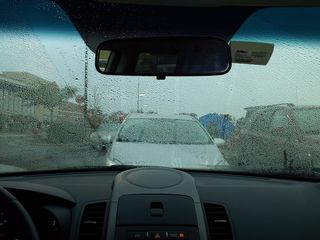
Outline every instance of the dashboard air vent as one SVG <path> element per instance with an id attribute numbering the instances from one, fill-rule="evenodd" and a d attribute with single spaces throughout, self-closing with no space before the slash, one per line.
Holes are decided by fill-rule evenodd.
<path id="1" fill-rule="evenodd" d="M 204 207 L 208 226 L 208 230 L 210 237 L 209 239 L 214 240 L 233 240 L 233 236 L 231 227 L 226 210 L 225 209 L 222 205 L 208 203 L 204 203 Z"/>
<path id="2" fill-rule="evenodd" d="M 102 237 L 102 233 L 105 215 L 106 207 L 106 202 L 98 202 L 100 203 L 87 204 L 85 208 L 82 216 L 79 234 L 79 240 L 100 240 Z"/>

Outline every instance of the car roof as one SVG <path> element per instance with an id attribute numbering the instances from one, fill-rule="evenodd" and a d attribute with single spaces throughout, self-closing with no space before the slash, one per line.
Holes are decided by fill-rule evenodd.
<path id="1" fill-rule="evenodd" d="M 136 113 L 132 113 L 128 115 L 127 119 L 135 119 L 139 118 L 150 119 L 170 119 L 187 120 L 195 120 L 195 118 L 189 115 L 171 114 L 152 114 Z"/>
<path id="2" fill-rule="evenodd" d="M 246 108 L 244 109 L 247 110 L 247 114 L 242 120 L 241 127 L 245 128 L 249 128 L 258 117 L 271 110 L 273 111 L 285 109 L 293 110 L 308 109 L 319 109 L 320 111 L 320 105 L 302 105 L 296 106 L 292 104 L 277 104 L 279 105 L 259 106 L 258 106 Z"/>
<path id="3" fill-rule="evenodd" d="M 275 105 L 250 107 L 244 109 L 248 111 L 247 112 L 246 118 L 251 118 L 251 116 L 255 116 L 262 113 L 272 110 L 290 109 L 294 110 L 305 109 L 320 109 L 320 106 L 318 105 L 302 105 L 296 106 L 292 104 L 277 104 Z"/>
<path id="4" fill-rule="evenodd" d="M 294 109 L 320 109 L 320 106 L 318 105 L 299 105 L 301 106 L 296 106 L 292 108 Z"/>

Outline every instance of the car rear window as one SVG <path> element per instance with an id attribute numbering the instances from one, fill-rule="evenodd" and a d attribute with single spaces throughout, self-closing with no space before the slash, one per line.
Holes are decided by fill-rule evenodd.
<path id="1" fill-rule="evenodd" d="M 168 119 L 146 119 L 142 118 L 140 119 L 128 119 L 125 123 L 119 134 L 118 141 L 129 142 L 144 142 L 148 143 L 171 144 L 207 144 L 212 143 L 211 139 L 202 127 L 195 121 L 190 120 Z"/>
<path id="2" fill-rule="evenodd" d="M 316 108 L 312 109 L 298 109 L 294 110 L 294 113 L 293 113 L 298 125 L 302 131 L 304 133 L 310 135 L 319 135 L 320 133 L 320 108 Z"/>

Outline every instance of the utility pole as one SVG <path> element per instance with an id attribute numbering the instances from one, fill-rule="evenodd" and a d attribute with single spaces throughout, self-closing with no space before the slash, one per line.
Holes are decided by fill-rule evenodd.
<path id="1" fill-rule="evenodd" d="M 296 105 L 298 105 L 298 89 L 296 85 Z"/>
<path id="2" fill-rule="evenodd" d="M 84 76 L 84 111 L 85 117 L 87 117 L 88 103 L 88 33 L 89 29 L 88 28 L 88 22 L 89 18 L 88 17 L 88 12 L 90 11 L 85 11 L 85 33 L 85 57 Z M 81 6 L 85 8 L 85 9 L 89 9 L 89 6 L 88 1 L 85 1 L 83 5 Z"/>
<path id="3" fill-rule="evenodd" d="M 88 48 L 86 45 L 85 50 L 85 63 L 84 72 L 85 70 L 84 75 L 84 111 L 85 115 L 87 115 L 88 103 Z"/>
<path id="4" fill-rule="evenodd" d="M 83 120 L 85 136 L 89 135 L 88 134 L 87 126 L 86 125 L 88 117 L 88 30 L 88 12 L 90 11 L 85 11 L 85 53 L 85 57 L 84 76 L 84 107 L 83 112 L 84 110 L 84 116 Z M 87 0 L 82 7 L 84 7 L 87 9 L 89 9 L 88 2 Z"/>

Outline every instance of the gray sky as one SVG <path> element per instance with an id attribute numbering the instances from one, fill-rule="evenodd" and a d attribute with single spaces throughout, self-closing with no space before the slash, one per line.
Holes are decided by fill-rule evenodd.
<path id="1" fill-rule="evenodd" d="M 320 41 L 303 40 L 306 44 L 298 40 L 300 35 L 283 36 L 284 29 L 295 27 L 303 29 L 308 27 L 310 32 L 315 31 L 317 36 L 320 32 L 320 28 L 307 22 L 294 22 L 290 20 L 281 19 L 279 14 L 271 20 L 263 11 L 249 18 L 234 37 L 234 40 L 243 40 L 275 43 L 275 47 L 273 55 L 267 66 L 259 66 L 234 64 L 230 72 L 224 76 L 201 77 L 169 77 L 164 81 L 158 81 L 154 78 L 148 77 L 118 77 L 101 75 L 94 68 L 94 54 L 89 51 L 89 105 L 99 104 L 104 111 L 108 112 L 120 110 L 129 111 L 137 108 L 137 91 L 138 81 L 140 81 L 140 92 L 145 94 L 139 101 L 144 110 L 155 110 L 161 113 L 195 112 L 200 116 L 211 112 L 228 113 L 240 118 L 245 113 L 243 107 L 289 102 L 301 105 L 320 105 L 319 90 Z M 79 90 L 79 94 L 83 94 L 85 46 L 81 38 L 67 18 L 63 16 L 58 18 L 58 21 L 63 21 L 69 28 L 68 34 L 55 34 L 39 29 L 26 17 L 25 21 L 21 20 L 19 29 L 7 27 L 12 19 L 4 14 L 0 14 L 0 71 L 27 71 L 49 80 L 54 80 L 62 87 L 67 84 L 77 86 Z M 39 6 L 39 11 L 43 11 L 43 6 Z M 251 29 L 256 29 L 253 35 Z M 50 15 L 52 10 L 45 14 Z M 55 15 L 61 10 L 57 9 Z M 310 16 L 310 12 L 305 14 Z"/>

